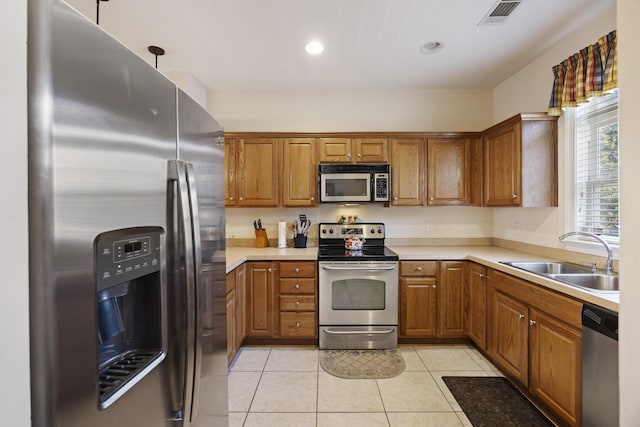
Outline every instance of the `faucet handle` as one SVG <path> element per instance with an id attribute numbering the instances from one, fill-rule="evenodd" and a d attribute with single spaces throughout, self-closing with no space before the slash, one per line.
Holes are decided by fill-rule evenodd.
<path id="1" fill-rule="evenodd" d="M 597 263 L 592 261 L 586 260 L 581 260 L 581 262 L 586 264 L 590 264 L 591 266 L 592 273 L 596 273 L 597 271 Z"/>

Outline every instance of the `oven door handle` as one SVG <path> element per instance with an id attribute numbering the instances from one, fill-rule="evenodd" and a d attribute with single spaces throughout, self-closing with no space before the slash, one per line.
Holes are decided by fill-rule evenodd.
<path id="1" fill-rule="evenodd" d="M 394 264 L 393 266 L 378 267 L 354 266 L 343 267 L 325 266 L 321 266 L 324 270 L 347 271 L 352 271 L 357 270 L 364 271 L 362 270 L 369 271 L 387 271 L 394 270 L 397 268 Z"/>
<path id="2" fill-rule="evenodd" d="M 365 335 L 378 334 L 389 334 L 394 332 L 394 329 L 377 330 L 369 331 L 333 331 L 329 329 L 323 329 L 322 331 L 329 334 L 342 335 L 358 335 L 360 334 Z"/>

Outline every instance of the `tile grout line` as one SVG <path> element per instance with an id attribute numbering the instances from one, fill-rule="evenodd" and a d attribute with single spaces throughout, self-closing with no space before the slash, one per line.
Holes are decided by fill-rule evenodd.
<path id="1" fill-rule="evenodd" d="M 268 352 L 267 357 L 261 371 L 260 372 L 260 376 L 259 378 L 250 403 L 244 420 L 242 426 L 243 427 L 245 426 L 248 419 L 248 417 L 251 411 L 251 408 L 255 399 L 257 392 L 258 389 L 267 365 L 268 360 L 271 355 L 272 347 L 269 347 L 269 351 Z"/>

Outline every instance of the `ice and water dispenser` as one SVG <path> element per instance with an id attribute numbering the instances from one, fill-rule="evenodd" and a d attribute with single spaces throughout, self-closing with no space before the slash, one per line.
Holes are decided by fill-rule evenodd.
<path id="1" fill-rule="evenodd" d="M 105 409 L 114 402 L 162 361 L 166 354 L 166 322 L 162 319 L 165 314 L 163 297 L 162 242 L 163 229 L 158 227 L 138 227 L 101 233 L 95 240 L 95 263 L 97 306 L 97 326 L 99 394 L 98 408 Z"/>

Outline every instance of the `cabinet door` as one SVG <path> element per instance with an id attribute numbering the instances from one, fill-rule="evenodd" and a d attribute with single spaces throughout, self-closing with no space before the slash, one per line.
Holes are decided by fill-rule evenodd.
<path id="1" fill-rule="evenodd" d="M 392 204 L 396 206 L 419 206 L 423 204 L 423 160 L 424 140 L 420 138 L 409 138 L 405 139 L 392 139 L 391 144 Z"/>
<path id="2" fill-rule="evenodd" d="M 467 138 L 461 139 L 428 139 L 427 144 L 427 205 L 471 205 L 471 140 Z"/>
<path id="3" fill-rule="evenodd" d="M 236 155 L 237 139 L 230 138 L 225 140 L 225 206 L 236 206 L 237 202 L 236 187 Z"/>
<path id="4" fill-rule="evenodd" d="M 520 122 L 500 128 L 485 136 L 484 143 L 485 155 L 484 206 L 519 206 L 521 202 L 521 139 Z"/>
<path id="5" fill-rule="evenodd" d="M 239 206 L 278 206 L 278 138 L 256 138 L 254 139 L 241 139 L 238 144 L 237 189 Z"/>
<path id="6" fill-rule="evenodd" d="M 275 304 L 277 292 L 275 275 L 276 269 L 274 263 L 252 262 L 247 264 L 248 312 L 247 336 L 256 337 L 274 337 L 277 330 L 276 309 Z"/>
<path id="7" fill-rule="evenodd" d="M 226 300 L 226 308 L 227 330 L 227 351 L 228 363 L 231 363 L 236 353 L 237 349 L 236 342 L 237 344 L 236 331 L 236 313 L 235 309 L 236 305 L 235 300 L 235 290 L 231 290 L 231 291 L 227 293 Z"/>
<path id="8" fill-rule="evenodd" d="M 388 139 L 384 138 L 355 138 L 355 163 L 387 163 L 389 158 L 388 151 Z"/>
<path id="9" fill-rule="evenodd" d="M 438 335 L 441 337 L 465 337 L 464 319 L 465 315 L 464 298 L 465 290 L 468 284 L 467 261 L 441 261 L 438 281 L 439 286 L 438 297 Z"/>
<path id="10" fill-rule="evenodd" d="M 237 348 L 240 348 L 247 334 L 247 298 L 246 275 L 246 265 L 244 264 L 234 270 L 236 286 L 236 336 Z"/>
<path id="11" fill-rule="evenodd" d="M 530 314 L 530 351 L 531 365 L 530 390 L 560 415 L 571 425 L 580 425 L 581 405 L 581 332 L 563 323 L 544 313 L 532 308 Z"/>
<path id="12" fill-rule="evenodd" d="M 434 337 L 436 334 L 436 278 L 402 277 L 400 281 L 400 336 L 413 338 L 418 337 Z"/>
<path id="13" fill-rule="evenodd" d="M 496 290 L 494 294 L 493 307 L 493 337 L 490 353 L 500 365 L 524 385 L 528 386 L 528 307 L 519 301 L 515 300 Z"/>
<path id="14" fill-rule="evenodd" d="M 318 142 L 320 154 L 319 157 L 320 162 L 337 162 L 348 163 L 352 162 L 352 142 L 350 138 L 319 138 Z"/>
<path id="15" fill-rule="evenodd" d="M 317 206 L 317 176 L 318 172 L 317 167 L 316 145 L 313 138 L 302 138 L 298 139 L 285 139 L 283 142 L 283 162 L 282 177 L 283 187 L 282 191 L 283 199 L 283 206 L 290 206 L 294 207 L 307 206 Z"/>
<path id="16" fill-rule="evenodd" d="M 486 351 L 486 268 L 480 264 L 470 263 L 470 268 L 468 294 L 467 304 L 468 311 L 466 328 L 468 336 L 482 349 Z"/>

